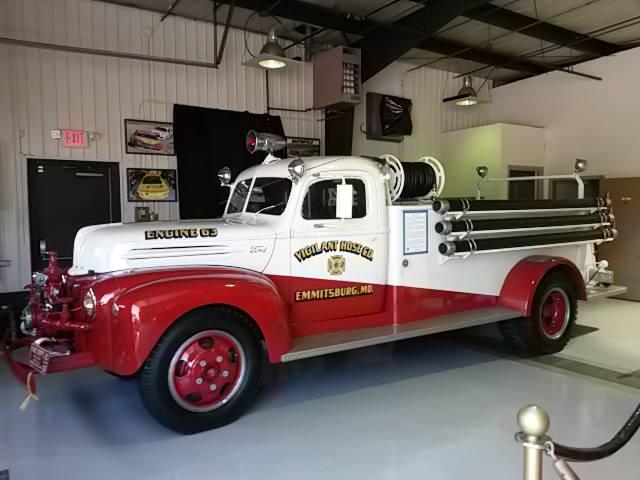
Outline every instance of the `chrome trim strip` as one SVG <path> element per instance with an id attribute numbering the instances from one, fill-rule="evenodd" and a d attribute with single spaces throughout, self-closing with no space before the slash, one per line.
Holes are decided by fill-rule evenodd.
<path id="1" fill-rule="evenodd" d="M 281 361 L 285 362 L 385 343 L 421 336 L 496 322 L 521 317 L 523 313 L 519 310 L 503 307 L 488 307 L 407 323 L 316 335 L 294 339 L 292 350 L 282 355 Z"/>

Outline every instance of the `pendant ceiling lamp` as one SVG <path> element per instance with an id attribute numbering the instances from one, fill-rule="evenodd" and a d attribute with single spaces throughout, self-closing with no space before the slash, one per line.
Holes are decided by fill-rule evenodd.
<path id="1" fill-rule="evenodd" d="M 459 106 L 472 106 L 481 103 L 485 103 L 485 101 L 479 99 L 478 93 L 473 86 L 473 80 L 471 76 L 463 76 L 463 85 L 457 95 L 443 99 L 443 103 L 454 103 Z"/>
<path id="2" fill-rule="evenodd" d="M 302 63 L 299 61 L 293 60 L 286 57 L 283 49 L 280 45 L 274 29 L 273 27 L 270 31 L 266 42 L 258 55 L 251 58 L 242 64 L 245 66 L 270 70 L 280 70 Z"/>

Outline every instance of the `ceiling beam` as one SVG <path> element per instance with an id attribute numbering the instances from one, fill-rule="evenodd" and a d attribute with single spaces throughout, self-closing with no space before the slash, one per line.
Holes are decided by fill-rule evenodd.
<path id="1" fill-rule="evenodd" d="M 357 17 L 349 13 L 320 6 L 300 0 L 236 0 L 235 5 L 249 10 L 267 13 L 283 18 L 355 35 L 363 35 L 385 27 L 398 33 L 415 36 L 421 29 L 413 29 L 397 22 L 389 24 L 361 17 Z M 524 73 L 526 77 L 546 73 L 554 70 L 553 65 L 546 66 L 542 64 L 491 50 L 471 46 L 443 38 L 430 37 L 418 44 L 415 48 L 437 53 L 448 57 L 464 59 L 487 65 L 504 68 Z M 480 14 L 476 10 L 483 7 L 474 7 L 477 15 L 485 16 L 499 8 L 488 4 L 487 12 Z M 231 0 L 220 0 L 220 3 L 231 3 Z"/>
<path id="2" fill-rule="evenodd" d="M 599 56 L 609 55 L 620 51 L 620 46 L 601 40 L 567 29 L 503 8 L 499 8 L 493 5 L 485 4 L 466 11 L 463 16 L 505 29 L 513 31 L 551 43 L 563 45 L 582 40 L 571 48 Z"/>
<path id="3" fill-rule="evenodd" d="M 549 72 L 551 68 L 539 63 L 518 59 L 514 56 L 487 49 L 475 47 L 452 41 L 434 37 L 432 37 L 418 44 L 417 48 L 441 54 L 447 57 L 453 57 L 497 67 L 504 65 L 508 65 L 507 69 L 523 72 L 529 74 L 537 75 Z"/>
<path id="4" fill-rule="evenodd" d="M 336 10 L 297 0 L 282 0 L 278 1 L 270 0 L 236 0 L 235 6 L 258 12 L 268 12 L 268 14 L 308 24 L 323 27 L 327 27 L 336 30 L 359 35 L 364 35 L 371 27 L 371 25 L 346 12 L 342 14 Z M 222 3 L 230 3 L 230 0 L 222 0 Z"/>
<path id="5" fill-rule="evenodd" d="M 424 7 L 394 22 L 390 26 L 382 25 L 352 45 L 362 50 L 362 80 L 366 81 L 387 66 L 431 36 L 440 28 L 458 16 L 464 14 L 468 9 L 489 3 L 489 0 L 429 0 Z M 411 32 L 403 31 L 404 29 L 411 30 Z"/>

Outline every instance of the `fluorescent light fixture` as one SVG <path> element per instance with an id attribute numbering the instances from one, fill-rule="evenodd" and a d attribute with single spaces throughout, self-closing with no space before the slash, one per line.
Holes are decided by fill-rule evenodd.
<path id="1" fill-rule="evenodd" d="M 258 55 L 244 62 L 243 65 L 256 68 L 260 68 L 270 70 L 282 69 L 291 66 L 302 63 L 302 62 L 290 59 L 286 57 L 283 48 L 279 45 L 277 37 L 275 33 L 275 29 L 270 30 L 267 41 L 262 48 Z"/>
<path id="2" fill-rule="evenodd" d="M 486 103 L 486 101 L 481 100 L 478 95 L 477 91 L 473 87 L 473 81 L 471 76 L 465 76 L 463 79 L 463 87 L 459 91 L 457 95 L 449 97 L 443 99 L 443 103 L 450 103 L 452 102 L 459 106 L 471 106 L 475 105 L 479 103 Z"/>

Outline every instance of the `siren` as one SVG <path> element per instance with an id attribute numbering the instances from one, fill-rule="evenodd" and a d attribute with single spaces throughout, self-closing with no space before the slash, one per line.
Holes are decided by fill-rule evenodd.
<path id="1" fill-rule="evenodd" d="M 246 136 L 246 145 L 248 152 L 252 154 L 256 152 L 263 151 L 269 153 L 284 149 L 286 146 L 286 140 L 284 137 L 274 134 L 261 132 L 257 132 L 254 130 L 250 130 Z"/>

